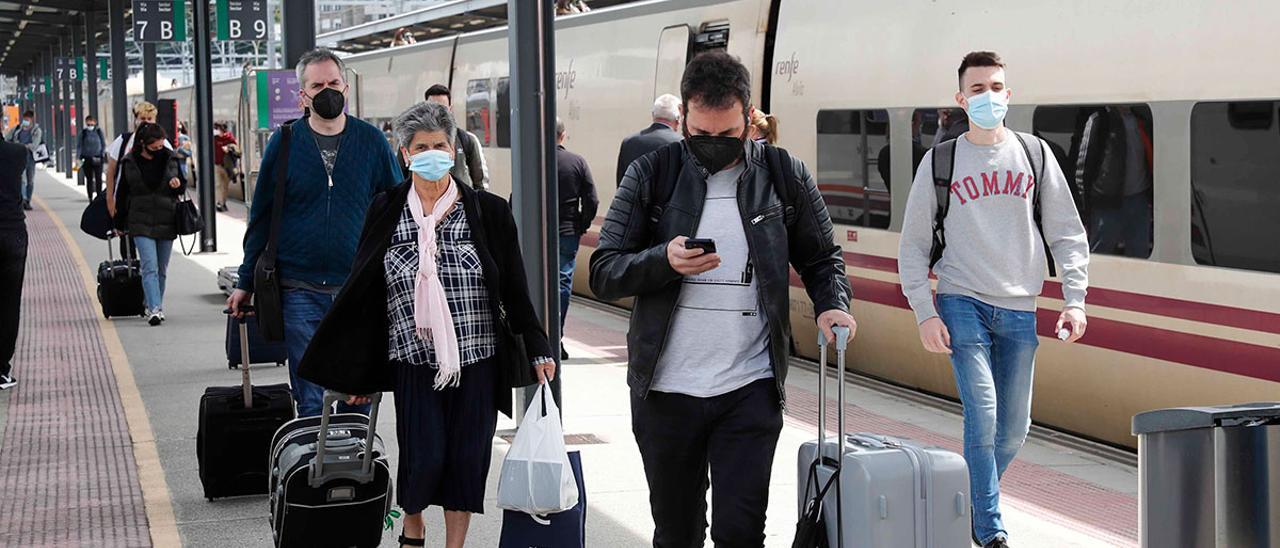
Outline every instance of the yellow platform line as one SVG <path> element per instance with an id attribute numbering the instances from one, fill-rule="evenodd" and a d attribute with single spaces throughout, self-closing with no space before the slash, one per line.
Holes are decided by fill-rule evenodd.
<path id="1" fill-rule="evenodd" d="M 129 431 L 152 544 L 157 547 L 174 547 L 182 545 L 168 487 L 161 464 L 155 439 L 143 401 L 122 343 L 112 322 L 95 314 L 113 372 Z M 96 279 L 83 254 L 63 222 L 41 198 L 35 196 L 34 203 L 53 220 L 78 267 L 86 293 L 92 303 L 96 298 Z"/>

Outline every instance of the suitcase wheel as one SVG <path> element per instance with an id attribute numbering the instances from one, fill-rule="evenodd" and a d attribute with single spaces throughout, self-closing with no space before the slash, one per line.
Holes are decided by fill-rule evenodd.
<path id="1" fill-rule="evenodd" d="M 285 365 L 285 362 L 276 362 L 276 367 L 281 367 Z"/>
<path id="2" fill-rule="evenodd" d="M 236 370 L 238 369 L 238 365 L 233 362 L 228 361 L 228 369 L 232 370 Z"/>

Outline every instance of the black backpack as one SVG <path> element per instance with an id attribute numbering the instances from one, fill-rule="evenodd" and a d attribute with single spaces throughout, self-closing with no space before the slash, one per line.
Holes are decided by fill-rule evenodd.
<path id="1" fill-rule="evenodd" d="M 655 177 L 653 181 L 649 212 L 651 226 L 656 227 L 660 221 L 673 193 L 683 166 L 684 141 L 678 141 L 663 146 L 656 151 L 654 162 Z M 764 145 L 766 162 L 770 173 L 770 180 L 783 206 L 783 217 L 785 226 L 789 229 L 795 222 L 796 213 L 794 203 L 797 188 L 801 183 L 793 173 L 791 155 L 784 149 L 770 145 Z"/>
<path id="2" fill-rule="evenodd" d="M 932 158 L 932 167 L 936 204 L 936 208 L 930 257 L 930 269 L 941 259 L 946 244 L 945 235 L 945 219 L 949 211 L 953 171 L 954 173 L 956 138 L 935 145 Z M 1050 277 L 1057 277 L 1055 263 L 1043 231 L 1041 210 L 1040 191 L 1044 170 L 1044 150 L 1040 139 L 1035 136 L 1011 131 L 1022 147 L 1035 173 L 1036 179 L 1032 198 L 1033 218 L 1045 249 Z M 1028 146 L 1028 140 L 1033 140 L 1039 146 L 1033 147 Z"/>

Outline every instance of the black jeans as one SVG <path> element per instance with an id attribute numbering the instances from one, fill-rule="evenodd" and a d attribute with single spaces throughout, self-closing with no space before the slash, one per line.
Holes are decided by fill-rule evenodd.
<path id="1" fill-rule="evenodd" d="M 650 491 L 651 510 L 655 523 L 653 546 L 657 548 L 703 547 L 707 526 L 706 490 L 710 485 L 712 492 L 711 538 L 717 548 L 758 548 L 764 545 L 764 531 L 772 464 L 783 420 L 774 378 L 754 382 L 745 387 L 720 396 L 705 398 L 651 391 L 646 400 L 632 395 L 633 431 L 640 449 Z"/>
<path id="2" fill-rule="evenodd" d="M 89 200 L 93 200 L 96 194 L 102 192 L 102 172 L 103 168 L 101 159 L 82 158 L 81 169 L 86 187 L 86 190 Z"/>
<path id="3" fill-rule="evenodd" d="M 10 230 L 0 231 L 0 375 L 6 375 L 10 373 L 14 356 L 19 325 L 21 299 L 24 277 L 28 243 L 26 229 Z"/>

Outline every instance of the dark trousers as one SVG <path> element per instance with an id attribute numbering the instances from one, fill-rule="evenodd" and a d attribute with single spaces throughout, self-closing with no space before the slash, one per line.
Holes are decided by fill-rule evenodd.
<path id="1" fill-rule="evenodd" d="M 28 244 L 27 233 L 24 229 L 0 231 L 0 375 L 6 375 L 10 373 L 15 352 L 20 316 L 20 308 Z"/>
<path id="2" fill-rule="evenodd" d="M 102 169 L 101 159 L 83 158 L 81 165 L 81 171 L 89 200 L 92 201 L 96 195 L 102 192 Z"/>
<path id="3" fill-rule="evenodd" d="M 762 547 L 765 539 L 764 531 L 772 464 L 783 420 L 774 379 L 764 379 L 724 395 L 707 398 L 651 391 L 645 399 L 632 395 L 633 431 L 640 450 L 650 491 L 651 510 L 655 523 L 654 548 L 687 548 L 704 546 L 707 526 L 706 490 L 710 487 L 712 492 L 711 538 L 717 548 Z"/>

